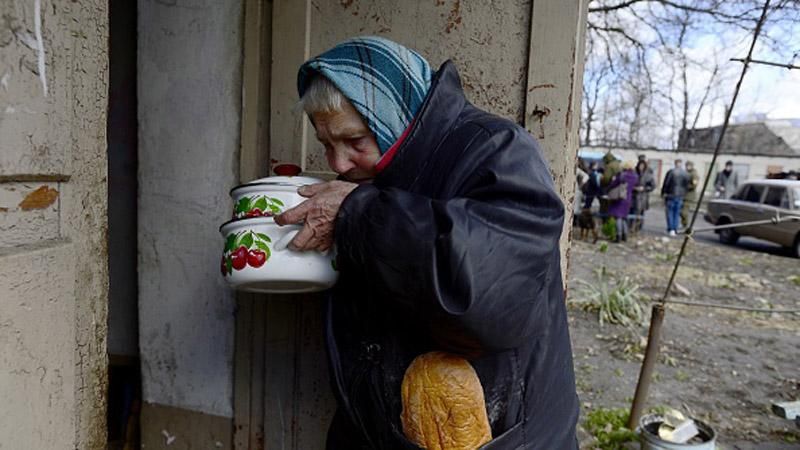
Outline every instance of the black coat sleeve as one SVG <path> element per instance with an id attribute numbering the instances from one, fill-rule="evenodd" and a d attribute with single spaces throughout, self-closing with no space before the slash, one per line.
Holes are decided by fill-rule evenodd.
<path id="1" fill-rule="evenodd" d="M 468 149 L 461 155 L 482 155 L 478 158 L 467 158 L 447 175 L 458 186 L 457 195 L 444 199 L 436 199 L 397 189 L 363 185 L 352 192 L 342 205 L 336 222 L 336 243 L 342 270 L 352 270 L 362 278 L 364 289 L 370 289 L 381 301 L 397 302 L 411 310 L 420 323 L 408 325 L 427 327 L 434 338 L 453 351 L 469 352 L 512 348 L 545 328 L 550 301 L 563 301 L 563 292 L 558 291 L 559 299 L 550 299 L 549 281 L 561 276 L 558 245 L 563 223 L 563 204 L 554 190 L 549 171 L 533 138 L 522 129 L 505 129 L 472 142 L 481 149 Z"/>
<path id="2" fill-rule="evenodd" d="M 672 174 L 673 174 L 672 170 L 669 170 L 665 176 L 661 189 L 661 196 L 663 197 L 672 191 Z"/>

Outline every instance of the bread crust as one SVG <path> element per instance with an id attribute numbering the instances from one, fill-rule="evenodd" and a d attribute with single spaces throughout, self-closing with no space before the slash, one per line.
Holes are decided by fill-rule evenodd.
<path id="1" fill-rule="evenodd" d="M 401 422 L 405 436 L 417 445 L 428 450 L 474 450 L 491 440 L 491 431 L 488 419 L 482 386 L 475 370 L 465 358 L 439 351 L 423 354 L 414 359 L 407 369 L 401 386 L 402 404 Z"/>

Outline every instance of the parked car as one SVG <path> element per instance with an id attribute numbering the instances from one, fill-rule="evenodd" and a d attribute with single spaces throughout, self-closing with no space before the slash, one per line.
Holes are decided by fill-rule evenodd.
<path id="1" fill-rule="evenodd" d="M 705 219 L 715 225 L 721 225 L 772 219 L 778 216 L 791 216 L 800 217 L 800 180 L 765 180 L 749 180 L 739 188 L 735 195 L 728 199 L 714 199 L 709 202 Z M 800 258 L 800 220 L 777 222 L 716 230 L 722 243 L 735 244 L 742 234 L 770 241 L 789 248 L 794 256 Z"/>

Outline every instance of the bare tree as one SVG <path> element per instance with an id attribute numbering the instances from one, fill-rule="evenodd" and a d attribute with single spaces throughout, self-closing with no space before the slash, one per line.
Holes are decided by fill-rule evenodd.
<path id="1" fill-rule="evenodd" d="M 681 130 L 697 127 L 701 116 L 714 108 L 720 85 L 739 67 L 734 63 L 719 60 L 716 54 L 697 54 L 694 47 L 697 42 L 710 36 L 724 36 L 727 40 L 724 46 L 732 48 L 748 36 L 758 17 L 763 4 L 763 0 L 589 0 L 589 10 L 583 116 L 581 139 L 583 145 L 652 146 L 673 148 L 685 144 L 680 140 Z M 764 51 L 790 62 L 800 55 L 800 45 L 794 36 L 800 35 L 800 0 L 781 0 L 771 6 L 768 21 L 763 34 Z"/>

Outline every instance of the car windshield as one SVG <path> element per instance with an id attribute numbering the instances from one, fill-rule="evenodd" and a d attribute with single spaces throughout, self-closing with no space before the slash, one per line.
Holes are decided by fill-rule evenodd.
<path id="1" fill-rule="evenodd" d="M 800 209 L 800 187 L 794 187 L 793 190 L 794 205 L 794 209 Z"/>

